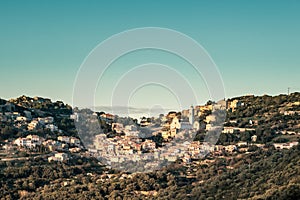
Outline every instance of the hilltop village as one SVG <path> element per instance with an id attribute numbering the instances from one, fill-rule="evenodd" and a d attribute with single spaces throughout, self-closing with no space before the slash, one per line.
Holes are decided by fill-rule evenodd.
<path id="1" fill-rule="evenodd" d="M 0 100 L 0 121 L 1 125 L 0 156 L 2 163 L 15 162 L 15 163 L 36 160 L 43 163 L 77 165 L 90 159 L 98 158 L 94 165 L 110 167 L 127 171 L 148 171 L 175 162 L 186 168 L 186 172 L 180 175 L 189 180 L 197 179 L 197 168 L 204 165 L 211 166 L 223 159 L 226 164 L 224 166 L 226 170 L 239 169 L 240 163 L 234 160 L 254 155 L 259 151 L 269 152 L 270 150 L 285 151 L 298 145 L 300 130 L 300 93 L 291 93 L 293 94 L 273 97 L 267 95 L 258 97 L 250 95 L 214 102 L 209 101 L 204 105 L 196 105 L 180 112 L 174 111 L 151 118 L 143 117 L 139 120 L 115 115 L 103 112 L 97 112 L 87 109 L 80 110 L 72 107 L 60 101 L 53 102 L 49 99 L 38 97 L 33 98 L 24 96 L 9 100 Z M 219 138 L 214 142 L 209 139 L 209 134 L 219 132 Z"/>
<path id="2" fill-rule="evenodd" d="M 267 117 L 280 115 L 284 118 L 300 115 L 300 101 L 286 102 L 273 113 L 265 113 L 261 116 L 257 115 L 238 118 L 233 115 L 248 108 L 252 110 L 259 106 L 250 101 L 255 96 L 247 96 L 240 98 L 224 100 L 215 103 L 210 101 L 205 105 L 193 106 L 181 112 L 171 111 L 165 115 L 161 114 L 158 118 L 149 118 L 143 117 L 138 125 L 137 120 L 128 118 L 124 120 L 109 113 L 88 111 L 89 115 L 94 116 L 102 126 L 93 136 L 93 145 L 85 147 L 75 129 L 74 121 L 78 123 L 80 112 L 72 112 L 72 108 L 62 102 L 56 102 L 52 103 L 50 99 L 45 99 L 38 97 L 32 98 L 23 96 L 17 99 L 8 101 L 2 101 L 0 117 L 2 124 L 6 127 L 2 129 L 2 148 L 11 155 L 13 151 L 29 152 L 33 151 L 40 152 L 48 152 L 48 161 L 67 161 L 72 153 L 77 153 L 83 156 L 89 154 L 94 156 L 98 154 L 103 158 L 110 158 L 108 162 L 121 162 L 127 159 L 135 161 L 144 160 L 165 160 L 173 162 L 180 159 L 188 163 L 201 157 L 201 151 L 209 151 L 211 155 L 222 155 L 226 153 L 230 154 L 234 152 L 247 153 L 252 148 L 264 148 L 267 143 L 258 132 L 261 125 L 267 123 L 262 120 Z M 295 136 L 300 134 L 299 125 L 296 120 L 295 126 L 282 127 L 273 127 L 281 125 L 276 123 L 269 127 L 271 134 L 278 136 L 282 135 Z M 216 144 L 211 144 L 203 140 L 208 131 L 221 130 L 220 141 Z M 274 147 L 280 149 L 288 149 L 296 145 L 298 141 L 287 141 L 273 142 Z M 228 114 L 223 123 L 215 123 L 218 117 L 213 110 L 225 110 Z M 181 137 L 185 141 L 178 145 L 169 145 L 175 137 Z M 187 135 L 191 137 L 183 138 Z"/>

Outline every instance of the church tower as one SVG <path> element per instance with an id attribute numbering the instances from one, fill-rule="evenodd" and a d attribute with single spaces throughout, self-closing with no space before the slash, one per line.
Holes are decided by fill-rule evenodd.
<path id="1" fill-rule="evenodd" d="M 194 108 L 195 107 L 191 106 L 189 112 L 189 122 L 192 126 L 194 122 Z"/>

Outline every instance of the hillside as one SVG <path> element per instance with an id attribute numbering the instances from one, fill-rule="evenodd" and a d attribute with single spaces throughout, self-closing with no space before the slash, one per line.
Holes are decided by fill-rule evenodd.
<path id="1" fill-rule="evenodd" d="M 227 115 L 224 126 L 232 129 L 233 133 L 221 133 L 217 146 L 221 150 L 216 150 L 203 158 L 194 158 L 189 162 L 179 159 L 172 164 L 150 173 L 132 173 L 117 171 L 101 164 L 81 143 L 74 144 L 57 139 L 60 137 L 76 139 L 78 136 L 72 116 L 73 109 L 62 102 L 53 102 L 49 99 L 38 97 L 33 98 L 24 96 L 7 101 L 0 99 L 1 112 L 0 131 L 0 171 L 1 199 L 146 199 L 275 199 L 284 200 L 300 199 L 300 159 L 299 130 L 300 118 L 299 111 L 300 93 L 294 93 L 289 95 L 269 96 L 245 96 L 234 98 L 228 100 Z M 87 109 L 83 111 L 97 118 L 106 135 L 118 135 L 111 125 L 117 119 L 104 120 L 101 116 L 105 112 L 97 113 Z M 34 135 L 42 139 L 43 144 L 29 148 L 18 146 L 13 142 L 19 138 Z M 51 162 L 47 159 L 56 154 L 63 154 L 67 156 L 67 160 Z M 210 112 L 205 111 L 203 115 L 195 117 L 201 123 L 207 125 Z M 202 143 L 206 133 L 205 128 L 200 128 L 196 139 Z M 125 124 L 133 123 L 127 118 L 119 118 L 118 122 Z M 49 142 L 60 147 L 53 151 L 47 146 Z M 29 125 L 36 121 L 40 125 L 31 130 Z M 100 131 L 93 127 L 86 127 L 96 133 Z M 282 149 L 273 145 L 276 144 L 281 145 Z M 253 136 L 257 136 L 257 140 L 253 141 Z M 227 147 L 235 147 L 229 151 Z"/>
<path id="2" fill-rule="evenodd" d="M 52 199 L 79 199 L 148 199 L 181 199 L 273 199 L 292 200 L 300 198 L 300 157 L 300 146 L 287 151 L 278 151 L 270 150 L 266 152 L 257 151 L 250 155 L 243 158 L 235 159 L 237 168 L 232 170 L 226 168 L 227 164 L 222 158 L 213 164 L 201 164 L 194 168 L 194 178 L 187 178 L 187 168 L 178 163 L 157 172 L 131 175 L 106 170 L 99 167 L 91 160 L 87 160 L 82 163 L 57 164 L 51 164 L 45 165 L 40 161 L 32 161 L 31 164 L 7 166 L 1 166 L 1 183 L 3 191 L 2 197 L 11 198 L 21 197 L 24 190 L 24 199 L 39 199 L 43 198 Z M 156 191 L 155 196 L 141 195 L 142 191 Z"/>

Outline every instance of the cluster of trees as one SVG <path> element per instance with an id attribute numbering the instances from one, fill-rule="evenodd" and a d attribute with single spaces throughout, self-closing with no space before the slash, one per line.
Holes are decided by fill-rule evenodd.
<path id="1" fill-rule="evenodd" d="M 196 199 L 259 199 L 300 199 L 300 180 L 299 173 L 300 167 L 297 163 L 299 162 L 299 155 L 300 151 L 299 147 L 294 148 L 289 151 L 258 151 L 253 154 L 243 158 L 245 164 L 233 170 L 228 171 L 217 176 L 213 176 L 209 181 L 198 185 L 193 190 L 193 197 Z"/>
<path id="2" fill-rule="evenodd" d="M 22 95 L 24 96 L 18 97 L 20 98 L 10 100 L 10 102 L 11 102 L 20 106 L 24 108 L 27 108 L 38 109 L 42 111 L 51 113 L 56 115 L 59 114 L 63 114 L 68 115 L 72 113 L 72 108 L 70 105 L 66 104 L 65 104 L 61 101 L 59 101 L 53 102 L 49 99 L 38 97 L 33 98 L 29 97 Z"/>
<path id="3" fill-rule="evenodd" d="M 10 162 L 1 162 L 0 167 L 1 171 L 0 176 L 0 182 L 2 190 L 1 195 L 2 198 L 11 199 L 23 198 L 24 199 L 84 199 L 145 199 L 146 197 L 139 192 L 144 191 L 155 191 L 158 193 L 154 196 L 149 196 L 150 199 L 257 199 L 300 199 L 299 159 L 300 147 L 296 146 L 290 150 L 284 151 L 275 150 L 271 148 L 267 151 L 258 149 L 254 152 L 243 157 L 219 158 L 212 164 L 202 164 L 190 168 L 177 162 L 158 171 L 147 173 L 140 173 L 130 174 L 106 169 L 98 165 L 96 159 L 89 159 L 77 158 L 68 163 L 46 163 L 42 160 L 32 160 L 26 163 Z M 231 166 L 235 169 L 228 169 L 227 166 Z M 187 175 L 193 175 L 189 178 Z"/>
<path id="4" fill-rule="evenodd" d="M 17 133 L 17 130 L 10 125 L 6 123 L 1 123 L 0 126 L 0 141 L 3 141 L 10 138 L 14 138 Z"/>
<path id="5" fill-rule="evenodd" d="M 241 119 L 248 119 L 248 118 L 261 120 L 261 122 L 267 123 L 273 125 L 279 122 L 283 124 L 289 120 L 293 119 L 293 117 L 296 117 L 296 121 L 300 119 L 295 116 L 285 116 L 279 111 L 290 110 L 299 110 L 299 106 L 295 105 L 291 107 L 286 107 L 291 103 L 300 101 L 300 93 L 293 93 L 289 95 L 281 95 L 272 97 L 267 95 L 255 97 L 254 96 L 248 97 L 249 96 L 244 97 L 236 98 L 244 102 L 245 106 L 240 107 L 234 112 L 229 112 L 227 116 L 229 120 L 230 119 L 236 119 L 242 122 Z"/>
<path id="6" fill-rule="evenodd" d="M 80 176 L 89 172 L 96 174 L 103 174 L 103 167 L 99 165 L 97 159 L 73 158 L 69 163 L 49 163 L 41 158 L 39 159 L 31 159 L 25 162 L 19 161 L 12 161 L 0 162 L 0 171 L 1 197 L 7 199 L 18 199 L 21 197 L 19 191 L 26 191 L 26 193 L 35 192 L 39 190 L 47 188 L 51 188 L 51 184 L 59 184 L 56 186 L 61 186 L 62 183 L 67 180 L 71 177 Z"/>
<path id="7" fill-rule="evenodd" d="M 237 108 L 234 112 L 227 112 L 226 121 L 225 126 L 236 126 L 242 128 L 254 128 L 257 130 L 255 132 L 245 133 L 235 133 L 234 136 L 221 136 L 220 140 L 226 143 L 238 140 L 239 139 L 243 141 L 249 141 L 249 136 L 254 134 L 258 136 L 257 138 L 257 142 L 264 143 L 270 142 L 277 137 L 280 131 L 287 130 L 300 131 L 298 124 L 300 123 L 300 115 L 297 114 L 293 115 L 283 115 L 284 111 L 289 110 L 299 110 L 299 106 L 295 105 L 291 106 L 291 103 L 300 101 L 300 93 L 293 93 L 289 95 L 281 95 L 272 97 L 267 95 L 261 96 L 247 96 L 236 98 L 235 99 L 242 101 L 245 105 Z"/>

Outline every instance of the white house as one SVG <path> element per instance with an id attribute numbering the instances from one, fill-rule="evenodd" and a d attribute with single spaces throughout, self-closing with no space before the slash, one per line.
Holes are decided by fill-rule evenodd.
<path id="1" fill-rule="evenodd" d="M 78 113 L 75 113 L 70 115 L 70 119 L 72 119 L 77 122 L 78 122 L 79 118 L 79 117 Z"/>
<path id="2" fill-rule="evenodd" d="M 143 149 L 148 150 L 153 150 L 157 147 L 156 146 L 155 142 L 154 142 L 151 140 L 146 139 L 144 143 L 143 141 L 142 147 Z"/>
<path id="3" fill-rule="evenodd" d="M 19 138 L 14 141 L 14 144 L 18 145 L 18 146 L 30 148 L 35 147 L 38 145 L 41 145 L 43 140 L 44 140 L 44 139 L 36 135 L 29 135 L 25 138 Z"/>
<path id="4" fill-rule="evenodd" d="M 276 149 L 289 149 L 293 147 L 294 146 L 298 145 L 298 142 L 290 142 L 288 143 L 275 143 L 273 144 Z"/>
<path id="5" fill-rule="evenodd" d="M 55 161 L 59 161 L 61 162 L 69 160 L 68 154 L 64 153 L 56 153 L 54 156 L 48 157 L 48 162 Z"/>
<path id="6" fill-rule="evenodd" d="M 216 121 L 216 115 L 209 115 L 207 116 L 205 121 L 208 123 L 210 123 Z"/>
<path id="7" fill-rule="evenodd" d="M 252 142 L 256 142 L 257 138 L 257 135 L 255 135 L 251 136 L 251 138 Z"/>
<path id="8" fill-rule="evenodd" d="M 38 120 L 41 124 L 45 125 L 43 124 L 50 124 L 54 122 L 54 118 L 50 116 L 48 117 L 42 118 L 38 118 Z"/>
<path id="9" fill-rule="evenodd" d="M 27 118 L 23 116 L 18 116 L 16 119 L 16 121 L 21 121 L 19 122 L 26 121 L 27 121 Z"/>
<path id="10" fill-rule="evenodd" d="M 46 127 L 44 128 L 51 130 L 52 132 L 57 131 L 58 131 L 58 127 L 52 124 L 48 124 L 44 126 Z"/>
<path id="11" fill-rule="evenodd" d="M 247 146 L 247 142 L 245 142 L 241 141 L 237 143 L 237 146 L 240 146 L 238 147 L 243 146 Z"/>
<path id="12" fill-rule="evenodd" d="M 62 142 L 69 143 L 70 143 L 70 137 L 66 136 L 58 136 L 57 139 Z"/>
<path id="13" fill-rule="evenodd" d="M 78 138 L 72 137 L 70 139 L 70 144 L 72 144 L 76 146 L 80 146 L 80 140 Z"/>

